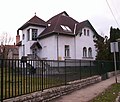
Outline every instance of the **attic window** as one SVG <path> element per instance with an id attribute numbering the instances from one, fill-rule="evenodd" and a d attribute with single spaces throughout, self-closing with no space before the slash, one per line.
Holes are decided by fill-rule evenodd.
<path id="1" fill-rule="evenodd" d="M 60 25 L 64 31 L 72 32 L 72 31 L 68 26 Z"/>
<path id="2" fill-rule="evenodd" d="M 51 26 L 50 22 L 48 25 L 49 26 Z"/>

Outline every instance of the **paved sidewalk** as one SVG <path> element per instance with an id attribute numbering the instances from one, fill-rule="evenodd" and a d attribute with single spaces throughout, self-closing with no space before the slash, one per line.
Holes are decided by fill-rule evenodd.
<path id="1" fill-rule="evenodd" d="M 96 84 L 91 85 L 87 87 L 76 91 L 69 94 L 56 99 L 51 101 L 52 102 L 88 102 L 95 97 L 101 93 L 107 88 L 114 83 L 115 83 L 115 77 L 111 77 L 113 78 L 110 78 L 106 80 L 100 82 Z M 120 75 L 117 76 L 118 82 L 120 82 Z"/>

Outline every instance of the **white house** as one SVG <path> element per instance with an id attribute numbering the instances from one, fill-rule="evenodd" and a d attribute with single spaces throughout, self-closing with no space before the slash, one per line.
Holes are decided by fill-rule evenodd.
<path id="1" fill-rule="evenodd" d="M 92 36 L 99 36 L 91 24 L 88 20 L 81 22 L 80 23 L 72 18 L 71 18 L 65 11 L 59 14 L 58 14 L 51 18 L 46 22 L 41 19 L 35 15 L 35 16 L 31 18 L 31 19 L 18 29 L 16 38 L 19 39 L 19 30 L 23 31 L 22 32 L 22 40 L 16 44 L 19 46 L 19 58 L 21 58 L 23 56 L 25 56 L 32 59 L 39 58 L 39 59 L 52 60 L 57 60 L 72 59 L 91 60 L 95 60 L 96 52 L 94 40 L 94 37 Z"/>

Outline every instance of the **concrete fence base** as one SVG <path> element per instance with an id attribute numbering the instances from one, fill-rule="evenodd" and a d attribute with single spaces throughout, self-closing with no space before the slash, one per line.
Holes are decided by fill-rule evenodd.
<path id="1" fill-rule="evenodd" d="M 44 90 L 42 93 L 42 91 L 38 91 L 30 94 L 24 95 L 17 97 L 5 100 L 3 101 L 6 102 L 47 102 L 51 100 L 61 96 L 69 93 L 82 88 L 91 84 L 93 84 L 101 81 L 101 77 L 99 76 L 92 76 L 94 77 L 90 77 L 86 79 L 78 80 L 70 82 L 67 83 L 67 85 L 58 87 L 56 87 Z"/>

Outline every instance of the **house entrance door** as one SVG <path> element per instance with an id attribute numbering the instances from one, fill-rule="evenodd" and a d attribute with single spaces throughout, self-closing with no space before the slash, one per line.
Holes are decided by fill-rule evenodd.
<path id="1" fill-rule="evenodd" d="M 32 53 L 34 58 L 38 57 L 37 56 L 37 49 L 35 47 L 33 50 L 32 48 Z"/>

